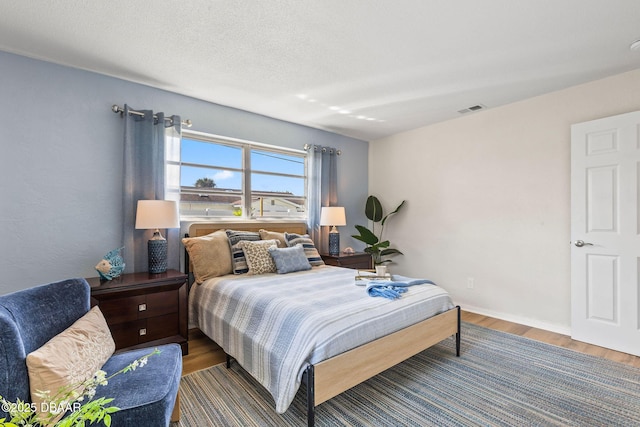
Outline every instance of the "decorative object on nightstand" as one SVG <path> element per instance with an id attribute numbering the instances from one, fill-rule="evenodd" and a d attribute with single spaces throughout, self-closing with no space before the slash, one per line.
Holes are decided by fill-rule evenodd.
<path id="1" fill-rule="evenodd" d="M 148 256 L 149 272 L 154 274 L 167 272 L 167 241 L 160 233 L 159 229 L 176 228 L 180 227 L 177 204 L 175 201 L 161 200 L 139 200 L 137 204 L 136 222 L 135 229 L 155 229 L 153 236 L 148 242 Z"/>
<path id="2" fill-rule="evenodd" d="M 122 257 L 120 253 L 123 248 L 124 247 L 120 247 L 111 251 L 106 254 L 103 258 L 95 267 L 99 274 L 102 279 L 106 280 L 110 280 L 121 275 L 125 267 L 125 264 Z"/>
<path id="3" fill-rule="evenodd" d="M 332 227 L 329 234 L 329 254 L 334 255 L 338 255 L 340 252 L 340 237 L 336 226 L 345 226 L 346 222 L 345 207 L 322 207 L 321 209 L 320 226 L 330 226 Z"/>
<path id="4" fill-rule="evenodd" d="M 169 343 L 181 344 L 183 354 L 188 354 L 187 275 L 175 270 L 168 270 L 164 273 L 154 275 L 146 272 L 124 274 L 108 282 L 97 277 L 86 279 L 90 286 L 92 299 L 97 300 L 98 305 L 106 320 L 118 350 L 125 348 L 138 348 Z"/>

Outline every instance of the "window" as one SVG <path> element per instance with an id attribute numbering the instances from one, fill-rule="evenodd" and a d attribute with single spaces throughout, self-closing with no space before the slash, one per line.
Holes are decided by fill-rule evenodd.
<path id="1" fill-rule="evenodd" d="M 181 150 L 181 167 L 180 212 L 182 217 L 208 217 L 281 218 L 304 219 L 307 211 L 306 182 L 306 152 L 301 150 L 289 150 L 257 143 L 226 138 L 190 131 L 183 131 Z"/>

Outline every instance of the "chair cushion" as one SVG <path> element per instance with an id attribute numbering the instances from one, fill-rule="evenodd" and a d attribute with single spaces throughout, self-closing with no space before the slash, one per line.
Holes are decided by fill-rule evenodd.
<path id="1" fill-rule="evenodd" d="M 38 349 L 28 354 L 26 359 L 31 393 L 31 400 L 39 411 L 46 413 L 46 408 L 42 403 L 50 400 L 38 396 L 37 391 L 48 391 L 53 398 L 61 388 L 80 384 L 92 377 L 95 372 L 100 369 L 115 351 L 115 345 L 108 326 L 100 309 L 96 306 L 67 329 L 54 337 Z"/>
<path id="2" fill-rule="evenodd" d="M 109 381 L 107 385 L 98 387 L 96 391 L 96 398 L 103 397 L 113 397 L 112 405 L 119 407 L 120 411 L 111 414 L 112 426 L 125 427 L 137 427 L 141 426 L 150 427 L 160 426 L 165 427 L 169 424 L 180 382 L 182 370 L 182 356 L 181 347 L 175 343 L 157 347 L 161 353 L 150 357 L 146 365 L 133 371 L 117 375 Z M 135 360 L 152 352 L 154 348 L 143 348 L 114 354 L 102 368 L 108 376 L 120 370 Z"/>

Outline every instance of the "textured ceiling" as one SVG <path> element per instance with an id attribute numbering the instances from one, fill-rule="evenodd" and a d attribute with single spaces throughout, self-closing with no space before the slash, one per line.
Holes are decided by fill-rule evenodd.
<path id="1" fill-rule="evenodd" d="M 640 51 L 630 51 L 629 44 L 640 37 L 640 0 L 294 0 L 192 1 L 124 0 L 96 1 L 77 0 L 25 1 L 14 0 L 0 5 L 0 50 L 105 74 L 233 107 L 358 138 L 370 140 L 460 116 L 459 110 L 479 104 L 490 108 L 640 67 Z"/>

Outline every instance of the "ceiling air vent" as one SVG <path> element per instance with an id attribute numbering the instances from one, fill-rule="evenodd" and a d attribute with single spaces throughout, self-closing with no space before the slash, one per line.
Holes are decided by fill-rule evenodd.
<path id="1" fill-rule="evenodd" d="M 481 104 L 477 104 L 458 111 L 460 114 L 464 114 L 481 110 L 486 109 L 486 106 Z"/>

